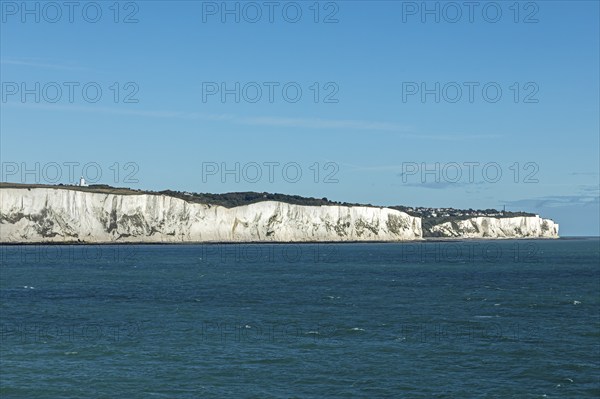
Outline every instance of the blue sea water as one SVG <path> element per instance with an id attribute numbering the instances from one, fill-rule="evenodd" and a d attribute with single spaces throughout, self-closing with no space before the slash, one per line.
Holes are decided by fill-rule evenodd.
<path id="1" fill-rule="evenodd" d="M 56 246 L 1 246 L 0 289 L 0 397 L 6 398 L 322 398 L 327 397 L 406 398 L 600 398 L 600 241 L 596 238 L 529 241 L 476 241 L 376 244 Z"/>

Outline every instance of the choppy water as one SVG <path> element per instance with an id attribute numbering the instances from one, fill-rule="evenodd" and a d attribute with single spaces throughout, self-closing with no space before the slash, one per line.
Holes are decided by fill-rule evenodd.
<path id="1" fill-rule="evenodd" d="M 600 396 L 600 243 L 597 238 L 550 241 L 480 241 L 413 244 L 104 246 L 3 246 L 0 272 L 1 360 L 0 391 L 2 398 L 168 398 L 279 397 L 510 398 L 596 398 Z"/>

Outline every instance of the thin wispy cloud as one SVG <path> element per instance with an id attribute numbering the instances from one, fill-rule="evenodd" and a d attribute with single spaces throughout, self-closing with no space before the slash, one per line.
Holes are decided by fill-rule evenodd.
<path id="1" fill-rule="evenodd" d="M 600 206 L 600 187 L 597 185 L 577 185 L 577 193 L 565 195 L 553 195 L 510 201 L 503 201 L 506 205 L 519 207 L 542 208 L 571 207 L 596 207 Z"/>
<path id="2" fill-rule="evenodd" d="M 324 129 L 341 129 L 364 130 L 372 130 L 396 132 L 404 132 L 409 131 L 407 127 L 391 123 L 354 120 L 342 120 L 314 118 L 296 118 L 274 117 L 255 117 L 251 118 L 246 118 L 242 121 L 247 124 L 252 125 L 299 128 Z"/>
<path id="3" fill-rule="evenodd" d="M 600 196 L 586 195 L 564 195 L 562 196 L 549 196 L 518 200 L 514 201 L 502 201 L 507 205 L 516 207 L 542 208 L 569 207 L 587 207 L 592 206 L 597 208 L 600 204 Z"/>
<path id="4" fill-rule="evenodd" d="M 121 108 L 97 106 L 83 106 L 75 104 L 70 105 L 60 104 L 43 104 L 31 103 L 7 102 L 4 106 L 10 106 L 22 108 L 32 108 L 57 111 L 69 111 L 112 114 L 116 115 L 133 116 L 156 118 L 166 118 L 192 120 L 203 120 L 220 121 L 232 120 L 233 116 L 225 114 L 212 114 L 190 113 L 178 111 L 141 110 Z"/>
<path id="5" fill-rule="evenodd" d="M 389 122 L 312 118 L 294 118 L 269 116 L 253 117 L 244 117 L 228 114 L 208 114 L 193 112 L 154 110 L 139 110 L 110 107 L 55 104 L 46 104 L 7 102 L 5 106 L 27 107 L 63 111 L 70 111 L 114 114 L 144 117 L 169 118 L 187 120 L 222 121 L 247 126 L 255 126 L 289 128 L 298 128 L 316 130 L 364 131 L 395 133 L 395 137 L 400 137 L 410 139 L 425 139 L 443 141 L 486 140 L 499 138 L 503 136 L 486 134 L 479 135 L 457 134 L 423 134 L 415 132 L 407 133 L 411 128 Z"/>
<path id="6" fill-rule="evenodd" d="M 239 121 L 244 124 L 264 126 L 295 128 L 324 129 L 350 130 L 363 131 L 372 131 L 397 133 L 406 138 L 443 140 L 454 141 L 459 140 L 482 139 L 488 139 L 499 138 L 502 136 L 485 134 L 479 135 L 451 134 L 436 134 L 438 135 L 414 133 L 414 130 L 407 126 L 385 122 L 354 120 L 345 120 L 310 118 L 296 118 L 274 117 L 255 117 L 253 118 L 246 118 Z"/>
<path id="7" fill-rule="evenodd" d="M 23 66 L 28 67 L 48 69 L 65 70 L 87 70 L 87 68 L 77 66 L 61 64 L 46 61 L 42 60 L 24 59 L 0 59 L 0 64 L 7 65 Z"/>

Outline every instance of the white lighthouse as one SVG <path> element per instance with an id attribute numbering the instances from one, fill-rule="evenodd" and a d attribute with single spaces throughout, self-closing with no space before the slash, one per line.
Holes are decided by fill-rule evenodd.
<path id="1" fill-rule="evenodd" d="M 84 177 L 82 176 L 80 177 L 79 186 L 83 187 L 87 187 L 88 185 L 85 181 Z"/>

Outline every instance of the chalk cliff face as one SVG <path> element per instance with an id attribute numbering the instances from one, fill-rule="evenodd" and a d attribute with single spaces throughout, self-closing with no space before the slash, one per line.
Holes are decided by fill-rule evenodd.
<path id="1" fill-rule="evenodd" d="M 538 216 L 528 216 L 524 217 L 499 218 L 485 217 L 479 217 L 458 221 L 448 222 L 436 225 L 423 232 L 426 237 L 443 237 L 466 238 L 558 238 L 558 224 L 548 219 L 543 219 Z"/>
<path id="2" fill-rule="evenodd" d="M 2 188 L 0 192 L 0 242 L 9 243 L 82 242 L 94 243 L 123 242 L 296 242 L 323 241 L 388 241 L 413 240 L 422 238 L 421 219 L 396 210 L 381 208 L 353 206 L 300 206 L 280 202 L 268 201 L 232 208 L 191 203 L 169 196 L 145 194 L 133 195 L 119 195 L 50 188 Z"/>
<path id="3" fill-rule="evenodd" d="M 431 237 L 448 238 L 558 238 L 558 223 L 535 216 L 503 218 L 480 217 L 437 224 L 422 231 L 421 219 L 396 210 L 385 208 L 354 206 L 304 206 L 272 201 L 268 201 L 232 208 L 192 203 L 170 196 L 147 194 L 131 195 L 109 194 L 53 188 L 1 188 L 0 193 L 0 243 L 49 243 L 72 242 L 101 243 L 120 242 L 131 243 L 154 242 L 263 242 L 362 241 L 391 241 L 414 240 Z"/>

